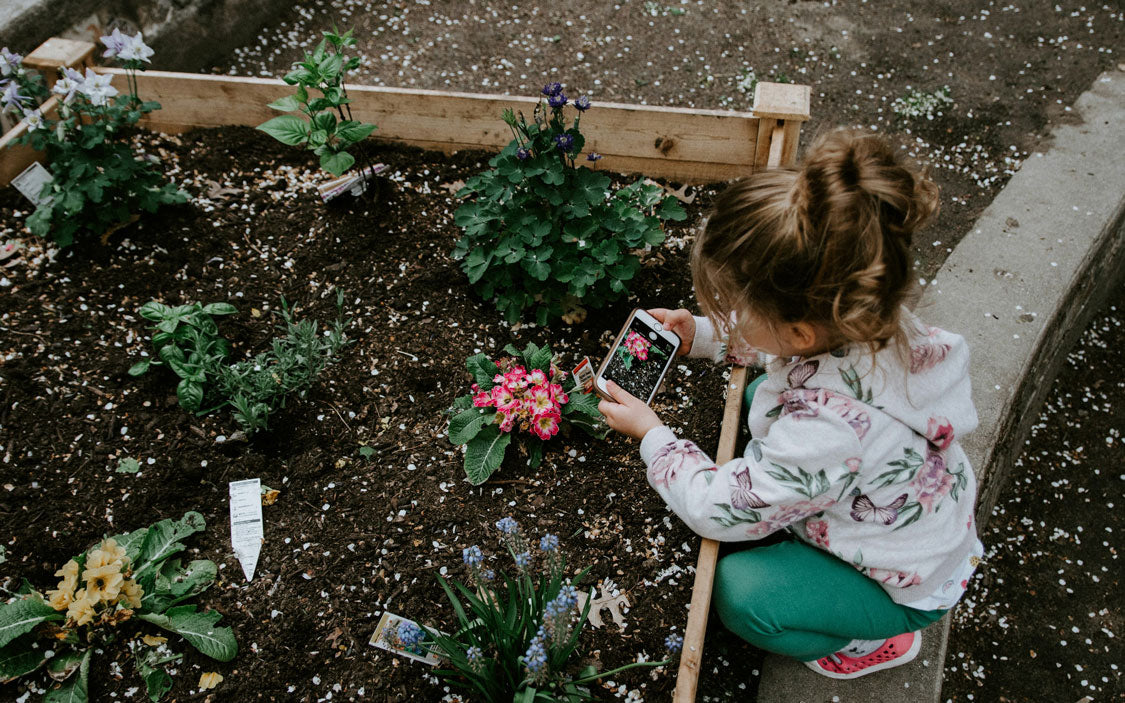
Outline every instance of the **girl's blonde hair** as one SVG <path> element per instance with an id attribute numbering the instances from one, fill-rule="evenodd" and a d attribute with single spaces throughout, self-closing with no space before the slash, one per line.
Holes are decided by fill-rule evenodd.
<path id="1" fill-rule="evenodd" d="M 737 321 L 757 317 L 770 323 L 807 322 L 820 325 L 828 332 L 831 344 L 860 343 L 877 352 L 893 340 L 904 341 L 899 314 L 912 283 L 910 250 L 912 235 L 932 218 L 938 207 L 938 188 L 926 175 L 908 165 L 886 141 L 874 135 L 838 129 L 822 136 L 809 148 L 802 167 L 762 171 L 731 185 L 716 199 L 702 235 L 697 239 L 692 252 L 693 283 L 703 313 L 720 329 L 730 326 L 731 312 Z"/>

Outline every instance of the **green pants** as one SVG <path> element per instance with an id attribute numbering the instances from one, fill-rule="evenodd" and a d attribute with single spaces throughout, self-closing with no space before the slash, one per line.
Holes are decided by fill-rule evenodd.
<path id="1" fill-rule="evenodd" d="M 878 583 L 862 574 L 851 565 L 826 552 L 790 537 L 784 541 L 735 552 L 721 558 L 716 569 L 713 601 L 718 614 L 726 627 L 753 645 L 765 650 L 805 661 L 811 661 L 838 651 L 854 639 L 881 639 L 920 629 L 941 618 L 945 611 L 922 611 L 895 603 Z M 761 376 L 748 386 L 746 392 L 747 406 L 757 386 L 765 377 Z"/>

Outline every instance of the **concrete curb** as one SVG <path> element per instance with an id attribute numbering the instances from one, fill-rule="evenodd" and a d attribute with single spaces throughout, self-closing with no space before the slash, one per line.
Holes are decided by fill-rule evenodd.
<path id="1" fill-rule="evenodd" d="M 1053 128 L 1045 153 L 1034 153 L 978 220 L 974 229 L 956 248 L 924 295 L 918 311 L 926 322 L 964 335 L 972 350 L 973 393 L 981 424 L 963 443 L 981 481 L 977 522 L 984 526 L 1069 349 L 1112 290 L 1125 279 L 1125 161 L 1120 154 L 1125 141 L 1125 71 L 1104 72 L 1073 106 L 1074 122 Z M 765 662 L 758 697 L 759 703 L 900 703 L 904 701 L 940 701 L 942 672 L 949 631 L 949 616 L 924 631 L 923 650 L 912 664 L 853 681 L 836 681 L 816 675 L 795 660 L 770 655 Z"/>

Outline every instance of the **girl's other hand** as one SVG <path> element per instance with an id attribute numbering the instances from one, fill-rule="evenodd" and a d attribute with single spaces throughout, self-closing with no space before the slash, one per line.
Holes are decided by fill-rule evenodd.
<path id="1" fill-rule="evenodd" d="M 638 440 L 643 439 L 648 431 L 663 424 L 655 412 L 642 401 L 621 388 L 615 382 L 606 379 L 606 387 L 614 401 L 600 400 L 598 410 L 605 416 L 608 426 L 614 430 Z"/>
<path id="2" fill-rule="evenodd" d="M 685 309 L 670 310 L 661 308 L 657 308 L 646 311 L 661 323 L 665 330 L 675 333 L 682 341 L 677 353 L 678 356 L 686 356 L 691 350 L 695 333 L 695 322 L 691 313 Z"/>

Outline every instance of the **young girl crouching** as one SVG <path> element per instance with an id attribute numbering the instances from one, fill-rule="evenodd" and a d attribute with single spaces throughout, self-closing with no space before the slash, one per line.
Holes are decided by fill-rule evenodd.
<path id="1" fill-rule="evenodd" d="M 912 281 L 910 238 L 937 210 L 937 186 L 901 161 L 888 144 L 874 136 L 837 130 L 814 143 L 801 168 L 764 171 L 732 185 L 718 199 L 691 256 L 693 281 L 703 317 L 693 317 L 686 309 L 649 311 L 682 340 L 681 354 L 743 364 L 760 354 L 768 371 L 747 388 L 751 440 L 742 456 L 719 467 L 691 441 L 679 438 L 643 403 L 610 382 L 613 401 L 599 405 L 611 428 L 639 439 L 650 484 L 685 523 L 701 536 L 726 542 L 756 540 L 786 529 L 790 539 L 729 554 L 717 563 L 714 604 L 724 625 L 755 646 L 799 659 L 815 671 L 833 678 L 852 678 L 909 662 L 920 650 L 920 630 L 938 619 L 960 599 L 984 550 L 974 528 L 975 477 L 958 439 L 978 424 L 970 392 L 968 348 L 960 336 L 924 325 L 903 306 Z"/>

